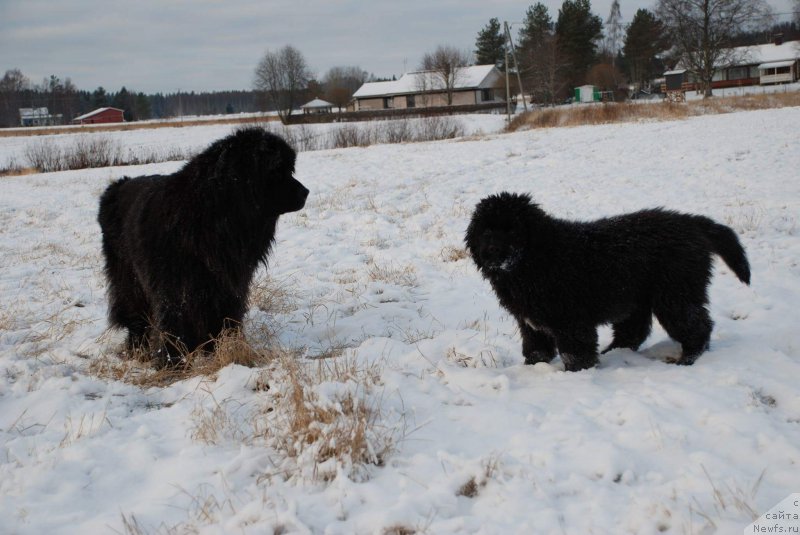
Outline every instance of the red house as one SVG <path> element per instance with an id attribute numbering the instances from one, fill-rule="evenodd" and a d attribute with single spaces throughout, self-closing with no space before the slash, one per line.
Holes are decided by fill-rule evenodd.
<path id="1" fill-rule="evenodd" d="M 110 107 L 104 107 L 75 118 L 72 121 L 73 124 L 81 124 L 79 125 L 90 124 L 117 123 L 124 122 L 124 110 Z"/>

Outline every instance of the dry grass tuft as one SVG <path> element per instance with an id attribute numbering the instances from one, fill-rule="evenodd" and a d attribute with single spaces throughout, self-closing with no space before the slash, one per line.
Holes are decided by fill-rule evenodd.
<path id="1" fill-rule="evenodd" d="M 696 497 L 693 497 L 693 503 L 690 503 L 690 518 L 693 525 L 693 518 L 695 514 L 704 520 L 705 524 L 699 531 L 695 531 L 692 525 L 692 533 L 698 532 L 717 531 L 717 525 L 715 519 L 723 519 L 731 513 L 742 515 L 753 521 L 759 518 L 758 510 L 754 503 L 755 497 L 758 492 L 766 472 L 764 469 L 759 476 L 749 488 L 743 488 L 739 485 L 725 483 L 721 485 L 714 480 L 703 464 L 700 465 L 711 487 L 713 500 L 713 511 L 706 511 Z"/>
<path id="2" fill-rule="evenodd" d="M 456 262 L 463 259 L 467 258 L 468 256 L 466 249 L 464 247 L 448 246 L 444 246 L 440 252 L 441 259 L 445 262 Z"/>
<path id="3" fill-rule="evenodd" d="M 368 477 L 367 466 L 382 466 L 395 445 L 395 430 L 381 427 L 382 411 L 381 365 L 377 364 L 364 364 L 349 356 L 325 359 L 303 360 L 284 355 L 265 371 L 269 381 L 268 402 L 256 419 L 256 427 L 269 443 L 284 454 L 291 464 L 281 468 L 280 475 L 328 481 L 341 472 L 357 481 Z"/>
<path id="4" fill-rule="evenodd" d="M 152 368 L 150 352 L 142 349 L 116 354 L 105 355 L 91 361 L 88 368 L 89 373 L 104 379 L 120 381 L 146 388 L 167 386 L 175 382 L 198 376 L 213 377 L 224 367 L 234 364 L 250 367 L 260 367 L 268 364 L 275 359 L 276 352 L 265 347 L 259 348 L 252 346 L 244 336 L 241 329 L 229 329 L 220 334 L 214 341 L 214 351 L 205 351 L 201 348 L 193 352 L 187 353 L 182 357 L 184 361 L 180 366 L 156 370 Z"/>
<path id="5" fill-rule="evenodd" d="M 454 347 L 449 347 L 446 354 L 446 359 L 462 367 L 467 368 L 488 367 L 495 368 L 499 367 L 494 353 L 488 350 L 481 351 L 477 357 L 460 352 Z"/>
<path id="6" fill-rule="evenodd" d="M 379 264 L 371 259 L 368 263 L 367 272 L 369 279 L 374 282 L 382 282 L 401 286 L 412 287 L 417 285 L 416 267 L 412 264 L 408 264 L 403 266 L 396 266 L 392 264 Z"/>
<path id="7" fill-rule="evenodd" d="M 508 132 L 523 129 L 606 124 L 641 121 L 663 121 L 681 119 L 694 116 L 752 110 L 800 106 L 800 91 L 759 95 L 749 95 L 733 97 L 717 97 L 706 100 L 692 101 L 685 103 L 657 102 L 640 102 L 609 103 L 549 108 L 529 112 L 516 117 L 507 128 Z"/>
<path id="8" fill-rule="evenodd" d="M 472 477 L 465 483 L 460 487 L 456 493 L 457 496 L 463 496 L 469 498 L 473 498 L 478 495 L 479 487 L 475 477 Z"/>
<path id="9" fill-rule="evenodd" d="M 497 454 L 493 454 L 482 462 L 482 471 L 478 476 L 474 476 L 468 479 L 465 483 L 460 486 L 456 492 L 456 496 L 463 496 L 469 498 L 473 498 L 477 497 L 479 493 L 497 473 L 500 467 L 500 460 Z"/>

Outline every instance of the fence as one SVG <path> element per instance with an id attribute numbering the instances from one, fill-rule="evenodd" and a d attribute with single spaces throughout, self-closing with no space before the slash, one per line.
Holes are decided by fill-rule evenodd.
<path id="1" fill-rule="evenodd" d="M 472 105 L 412 108 L 359 111 L 318 114 L 294 114 L 288 117 L 288 124 L 303 124 L 360 121 L 382 119 L 393 119 L 436 116 L 469 113 L 478 113 L 503 112 L 506 108 L 505 102 Z"/>

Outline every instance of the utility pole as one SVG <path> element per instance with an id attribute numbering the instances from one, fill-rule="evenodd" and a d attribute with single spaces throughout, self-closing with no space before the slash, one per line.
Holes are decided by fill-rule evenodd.
<path id="1" fill-rule="evenodd" d="M 508 61 L 508 47 L 504 47 L 505 65 L 505 79 L 506 99 L 507 121 L 510 125 L 511 119 L 511 112 L 510 108 L 511 104 L 510 98 L 509 77 L 508 72 L 509 68 Z"/>
<path id="2" fill-rule="evenodd" d="M 520 93 L 523 103 L 524 111 L 527 112 L 528 110 L 525 98 L 524 90 L 522 84 L 519 65 L 516 56 L 513 41 L 510 32 L 510 27 L 507 21 L 504 21 L 505 31 L 508 44 L 506 51 L 510 46 L 515 66 L 515 69 L 518 81 Z M 506 77 L 508 69 L 507 54 L 506 54 Z"/>

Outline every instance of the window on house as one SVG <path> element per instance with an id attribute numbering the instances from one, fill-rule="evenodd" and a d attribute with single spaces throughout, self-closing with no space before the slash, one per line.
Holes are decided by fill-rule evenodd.
<path id="1" fill-rule="evenodd" d="M 493 101 L 494 99 L 494 91 L 491 89 L 482 89 L 481 92 L 481 100 L 484 102 Z"/>
<path id="2" fill-rule="evenodd" d="M 415 95 L 407 95 L 406 98 L 406 107 L 409 108 L 413 108 L 416 106 L 415 99 Z"/>
<path id="3" fill-rule="evenodd" d="M 383 98 L 383 108 L 385 109 L 389 109 L 393 108 L 393 101 L 392 97 L 387 97 Z"/>
<path id="4" fill-rule="evenodd" d="M 746 67 L 735 67 L 729 69 L 728 74 L 728 80 L 737 80 L 744 79 L 748 77 L 749 69 Z"/>

